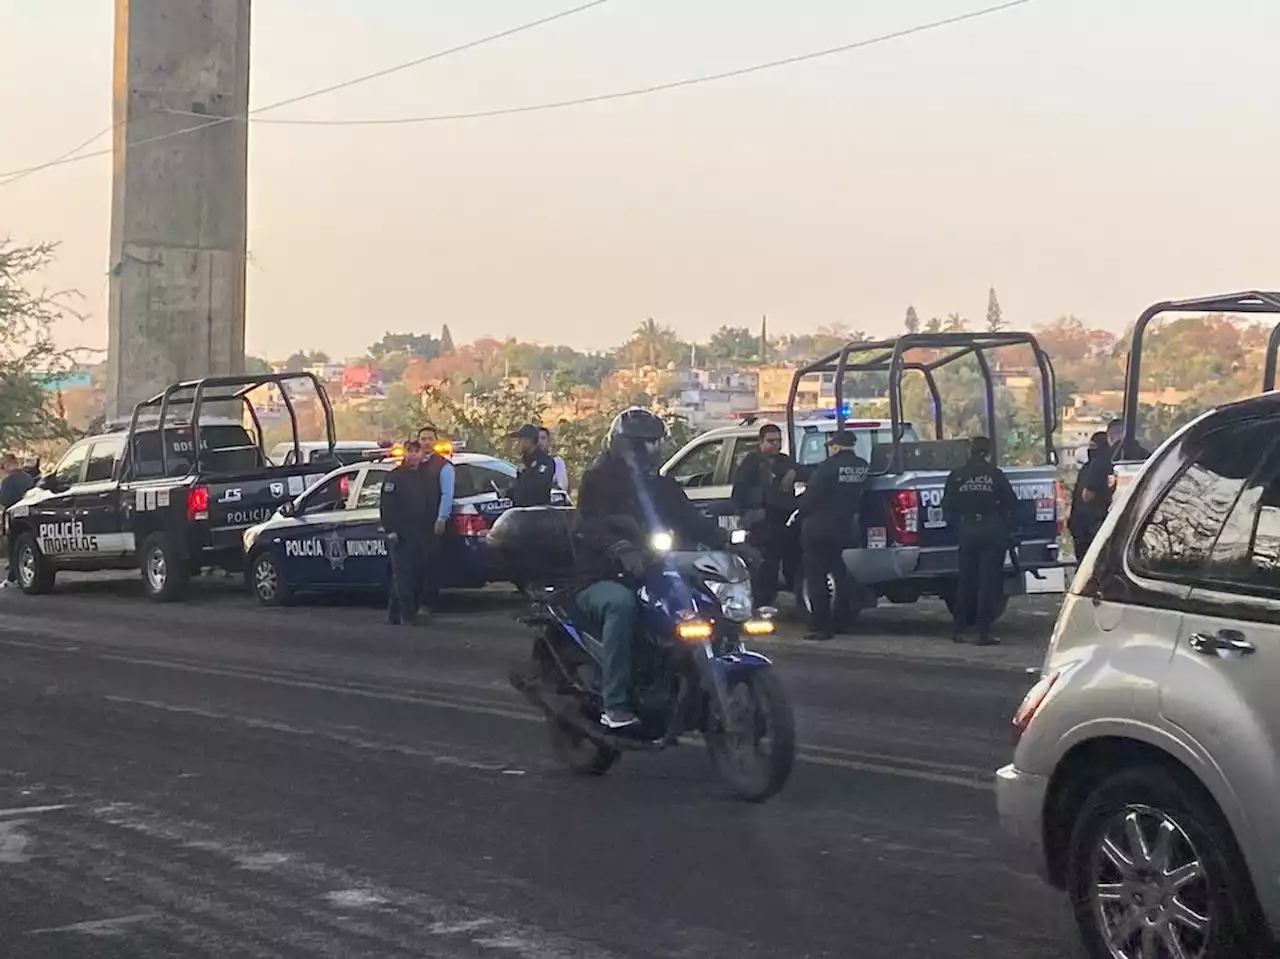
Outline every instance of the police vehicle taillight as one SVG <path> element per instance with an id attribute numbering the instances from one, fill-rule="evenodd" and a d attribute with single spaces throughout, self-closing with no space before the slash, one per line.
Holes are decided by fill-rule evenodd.
<path id="1" fill-rule="evenodd" d="M 488 527 L 483 516 L 476 513 L 460 513 L 451 518 L 450 524 L 455 532 L 461 536 L 473 537 L 487 535 Z"/>
<path id="2" fill-rule="evenodd" d="M 207 487 L 195 487 L 188 491 L 187 504 L 187 516 L 189 521 L 199 521 L 208 519 L 209 499 L 209 491 Z"/>
<path id="3" fill-rule="evenodd" d="M 890 506 L 890 520 L 894 540 L 899 546 L 915 546 L 919 544 L 919 496 L 917 490 L 902 490 L 894 492 Z"/>

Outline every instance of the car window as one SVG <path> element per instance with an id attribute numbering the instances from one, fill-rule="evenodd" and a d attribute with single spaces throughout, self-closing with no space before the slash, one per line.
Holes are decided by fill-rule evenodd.
<path id="1" fill-rule="evenodd" d="M 332 476 L 304 494 L 295 510 L 299 515 L 344 510 L 350 490 L 350 485 L 357 471 L 351 470 Z"/>
<path id="2" fill-rule="evenodd" d="M 115 437 L 97 441 L 92 445 L 85 477 L 85 482 L 98 482 L 112 479 L 116 462 L 123 450 L 123 437 Z"/>
<path id="3" fill-rule="evenodd" d="M 66 453 L 52 473 L 61 483 L 72 484 L 80 482 L 89 451 L 89 444 L 85 443 L 74 447 Z"/>
<path id="4" fill-rule="evenodd" d="M 454 493 L 455 499 L 494 492 L 506 496 L 518 475 L 515 467 L 503 461 L 495 460 L 484 464 L 472 463 L 454 465 L 455 475 Z"/>
<path id="5" fill-rule="evenodd" d="M 741 437 L 736 439 L 731 456 L 728 476 L 731 482 L 737 474 L 738 469 L 747 456 L 751 453 L 759 450 L 760 446 L 758 438 Z"/>
<path id="6" fill-rule="evenodd" d="M 366 472 L 355 503 L 355 509 L 370 509 L 379 507 L 381 498 L 382 486 L 390 470 L 370 469 Z"/>
<path id="7" fill-rule="evenodd" d="M 205 472 L 225 472 L 256 469 L 260 464 L 260 455 L 256 442 L 242 426 L 231 424 L 210 424 L 201 426 L 201 464 Z M 163 475 L 161 460 L 161 440 L 158 430 L 153 429 L 133 435 L 133 451 L 136 464 L 132 472 L 137 478 L 153 478 Z M 166 457 L 169 476 L 184 475 L 191 470 L 194 448 L 193 430 L 189 426 L 166 428 L 163 435 L 167 444 Z"/>
<path id="8" fill-rule="evenodd" d="M 723 438 L 706 442 L 692 450 L 666 474 L 682 486 L 690 488 L 712 485 L 715 481 L 715 473 L 725 441 Z"/>
<path id="9" fill-rule="evenodd" d="M 1274 424 L 1252 421 L 1231 425 L 1212 432 L 1188 447 L 1189 463 L 1167 489 L 1140 529 L 1131 559 L 1136 570 L 1150 575 L 1179 578 L 1202 578 L 1209 572 L 1214 555 L 1239 557 L 1253 539 L 1250 499 L 1241 503 L 1242 513 L 1237 513 L 1237 504 L 1251 475 L 1255 473 L 1277 440 Z M 1261 502 L 1261 491 L 1251 500 L 1255 505 Z M 1233 518 L 1228 531 L 1228 518 Z"/>
<path id="10" fill-rule="evenodd" d="M 813 466 L 824 461 L 828 457 L 827 442 L 831 432 L 812 431 L 804 434 L 801 440 L 797 462 L 801 466 Z M 873 450 L 876 446 L 892 444 L 892 430 L 888 427 L 875 429 L 853 429 L 854 452 L 868 463 L 872 461 Z M 913 430 L 905 428 L 903 442 L 914 442 L 916 438 Z"/>
<path id="11" fill-rule="evenodd" d="M 1280 590 L 1280 450 L 1273 450 L 1267 461 L 1245 484 L 1218 537 L 1203 575 L 1205 579 L 1213 582 L 1259 589 L 1272 593 Z"/>

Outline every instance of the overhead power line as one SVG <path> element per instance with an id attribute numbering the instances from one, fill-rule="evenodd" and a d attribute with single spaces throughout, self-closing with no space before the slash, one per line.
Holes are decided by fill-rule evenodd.
<path id="1" fill-rule="evenodd" d="M 277 125 L 322 126 L 373 126 L 421 124 L 479 119 L 562 109 L 602 102 L 631 98 L 729 79 L 845 53 L 999 13 L 1033 2 L 1033 0 L 1008 0 L 1003 3 L 833 47 L 718 73 L 697 76 L 640 87 L 564 100 L 470 112 L 421 116 L 382 118 L 322 119 L 252 118 L 253 122 Z M 173 111 L 183 115 L 196 116 L 183 111 Z"/>
<path id="2" fill-rule="evenodd" d="M 61 162 L 76 155 L 105 135 L 114 131 L 120 124 L 109 125 L 96 133 L 92 136 L 71 149 L 61 154 L 49 163 Z M 33 167 L 7 174 L 0 175 L 0 188 L 22 179 L 46 167 L 47 163 L 39 166 Z"/>
<path id="3" fill-rule="evenodd" d="M 246 114 L 209 118 L 204 122 L 126 144 L 131 148 L 159 142 L 235 121 L 245 121 L 262 113 L 281 108 L 374 80 L 544 26 L 603 5 L 612 0 L 591 0 L 571 8 L 455 46 L 354 78 L 287 98 L 250 111 Z M 108 131 L 103 131 L 75 149 L 49 161 L 30 167 L 0 173 L 0 187 L 49 168 L 70 164 L 113 153 L 111 148 L 85 153 L 78 152 Z"/>

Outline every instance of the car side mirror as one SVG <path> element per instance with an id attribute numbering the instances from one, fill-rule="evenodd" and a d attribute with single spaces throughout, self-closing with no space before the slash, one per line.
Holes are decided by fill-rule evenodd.
<path id="1" fill-rule="evenodd" d="M 47 474 L 41 478 L 38 484 L 40 487 L 50 492 L 57 493 L 63 492 L 70 488 L 70 484 L 63 480 L 55 474 Z"/>
<path id="2" fill-rule="evenodd" d="M 295 515 L 296 511 L 294 501 L 289 501 L 280 506 L 280 514 L 285 517 L 291 517 Z"/>

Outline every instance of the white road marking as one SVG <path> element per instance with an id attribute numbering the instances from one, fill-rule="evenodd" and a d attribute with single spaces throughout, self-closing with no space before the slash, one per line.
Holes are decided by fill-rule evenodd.
<path id="1" fill-rule="evenodd" d="M 0 809 L 0 818 L 7 818 L 34 815 L 67 809 L 72 807 L 66 804 L 54 805 L 23 807 L 18 807 L 6 809 Z"/>
<path id="2" fill-rule="evenodd" d="M 28 931 L 26 935 L 30 936 L 63 933 L 74 933 L 95 936 L 117 936 L 123 933 L 123 927 L 154 919 L 154 913 L 140 913 L 131 915 L 107 919 L 80 922 L 58 927 L 42 928 Z"/>
<path id="3" fill-rule="evenodd" d="M 345 908 L 366 908 L 386 904 L 387 900 L 367 890 L 361 889 L 344 889 L 328 893 L 325 897 L 334 906 Z"/>

